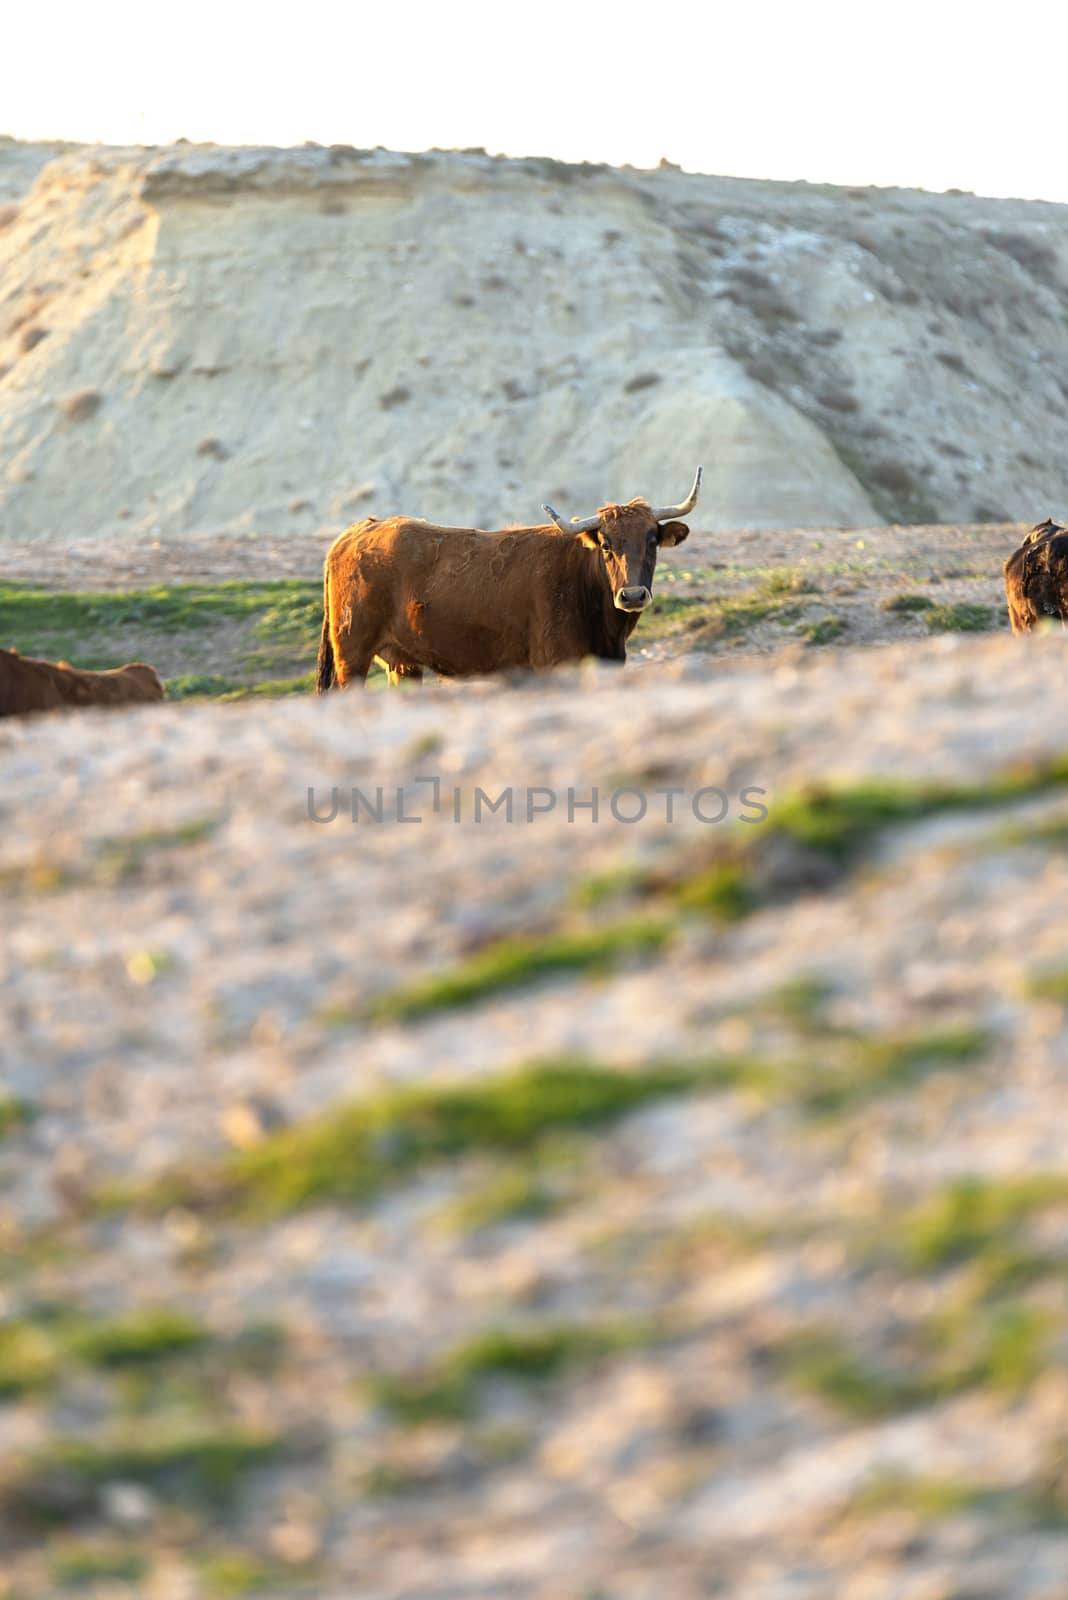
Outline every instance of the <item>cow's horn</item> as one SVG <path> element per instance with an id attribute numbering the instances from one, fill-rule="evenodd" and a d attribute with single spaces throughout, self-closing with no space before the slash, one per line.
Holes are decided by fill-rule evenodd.
<path id="1" fill-rule="evenodd" d="M 652 509 L 652 514 L 658 523 L 665 522 L 685 515 L 691 511 L 697 502 L 704 468 L 698 466 L 694 481 L 689 496 L 679 505 Z"/>
<path id="2" fill-rule="evenodd" d="M 576 535 L 586 532 L 592 532 L 600 526 L 600 518 L 598 514 L 582 519 L 573 519 L 569 522 L 565 522 L 553 508 L 547 504 L 543 504 L 542 508 L 561 531 Z"/>

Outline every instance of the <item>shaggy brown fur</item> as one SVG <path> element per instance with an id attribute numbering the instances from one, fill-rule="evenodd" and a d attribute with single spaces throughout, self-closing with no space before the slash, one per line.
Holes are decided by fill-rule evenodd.
<path id="1" fill-rule="evenodd" d="M 95 672 L 75 669 L 65 662 L 55 663 L 41 659 L 21 657 L 16 651 L 0 649 L 0 717 L 88 706 L 110 706 L 164 701 L 165 696 L 163 686 L 154 668 L 142 663 L 128 664 L 112 670 Z"/>
<path id="2" fill-rule="evenodd" d="M 600 507 L 601 526 L 595 533 L 574 534 L 546 525 L 493 532 L 442 527 L 398 516 L 381 522 L 372 517 L 344 531 L 329 551 L 324 564 L 324 617 L 318 667 L 318 692 L 364 680 L 374 659 L 388 668 L 390 682 L 421 677 L 424 668 L 446 676 L 480 675 L 515 668 L 542 670 L 590 655 L 623 662 L 628 638 L 650 597 L 659 547 L 680 544 L 690 532 L 684 522 L 657 523 L 646 500 Z"/>
<path id="3" fill-rule="evenodd" d="M 1010 620 L 1014 635 L 1031 631 L 1048 619 L 1058 619 L 1062 625 L 1068 616 L 1068 529 L 1048 519 L 1029 531 L 1021 546 L 1006 560 L 1003 567 Z"/>

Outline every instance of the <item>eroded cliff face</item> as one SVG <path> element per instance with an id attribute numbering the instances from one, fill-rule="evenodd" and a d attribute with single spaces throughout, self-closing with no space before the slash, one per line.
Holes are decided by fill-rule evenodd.
<path id="1" fill-rule="evenodd" d="M 450 153 L 414 155 L 313 147 L 285 151 L 182 146 L 152 151 L 0 144 L 0 533 L 0 537 L 307 530 L 392 511 L 490 525 L 539 519 L 546 497 L 571 514 L 639 493 L 664 501 L 684 492 L 696 461 L 706 464 L 701 525 L 716 528 L 1033 517 L 1064 510 L 1067 346 L 1068 208 L 961 196 L 784 185 Z"/>

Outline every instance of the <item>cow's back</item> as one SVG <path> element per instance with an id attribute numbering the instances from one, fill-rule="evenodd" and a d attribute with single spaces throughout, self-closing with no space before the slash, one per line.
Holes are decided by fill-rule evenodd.
<path id="1" fill-rule="evenodd" d="M 127 664 L 121 667 L 97 672 L 79 670 L 64 662 L 54 663 L 40 658 L 24 657 L 11 650 L 0 650 L 0 716 L 21 715 L 72 708 L 158 702 L 166 698 L 163 686 L 154 668 L 144 663 Z"/>
<path id="2" fill-rule="evenodd" d="M 550 527 L 529 527 L 495 531 L 439 525 L 412 518 L 396 517 L 380 522 L 372 517 L 343 531 L 326 556 L 330 582 L 351 595 L 356 603 L 382 602 L 388 592 L 390 604 L 406 603 L 409 598 L 461 614 L 472 624 L 481 610 L 498 619 L 503 609 L 528 610 L 533 592 L 560 584 L 561 558 L 577 555 L 578 542 Z"/>
<path id="3" fill-rule="evenodd" d="M 13 650 L 0 649 L 0 716 L 10 716 L 59 709 L 64 703 L 50 675 L 40 670 L 41 664 L 31 658 L 23 658 Z"/>

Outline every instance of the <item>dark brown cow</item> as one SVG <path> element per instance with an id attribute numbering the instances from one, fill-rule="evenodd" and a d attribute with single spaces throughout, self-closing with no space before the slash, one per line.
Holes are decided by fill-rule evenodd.
<path id="1" fill-rule="evenodd" d="M 1007 559 L 1003 566 L 1010 621 L 1014 635 L 1034 630 L 1044 622 L 1059 621 L 1062 625 L 1068 617 L 1068 529 L 1047 518 L 1028 533 L 1020 547 Z"/>
<path id="2" fill-rule="evenodd" d="M 364 680 L 374 659 L 387 668 L 390 680 L 421 679 L 424 669 L 446 676 L 472 676 L 515 668 L 541 670 L 591 655 L 616 662 L 626 659 L 626 643 L 650 597 L 659 548 L 681 544 L 690 530 L 677 518 L 693 509 L 702 477 L 699 467 L 689 497 L 678 506 L 653 508 L 643 499 L 603 506 L 595 515 L 566 523 L 547 505 L 552 524 L 494 532 L 443 527 L 399 516 L 381 522 L 372 517 L 347 529 L 329 550 L 324 567 L 324 618 L 318 664 L 318 693 Z"/>
<path id="3" fill-rule="evenodd" d="M 108 671 L 91 671 L 75 669 L 68 664 L 20 656 L 16 651 L 0 649 L 0 717 L 89 706 L 112 706 L 163 701 L 165 697 L 163 686 L 154 668 L 142 663 L 133 663 Z"/>

